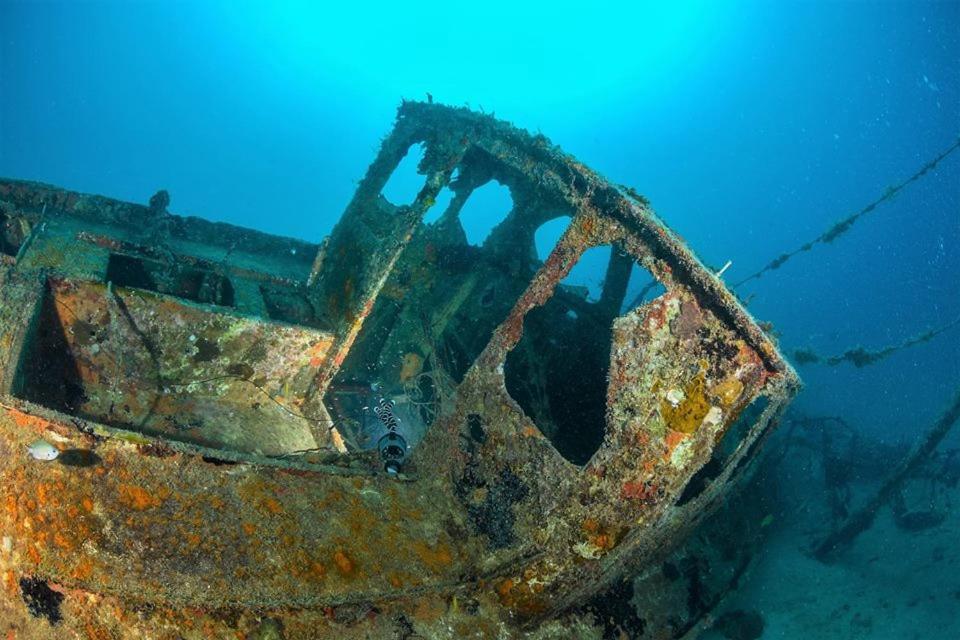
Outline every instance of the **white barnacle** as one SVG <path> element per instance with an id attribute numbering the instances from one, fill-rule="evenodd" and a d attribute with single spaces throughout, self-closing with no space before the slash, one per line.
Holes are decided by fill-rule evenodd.
<path id="1" fill-rule="evenodd" d="M 677 388 L 674 388 L 667 391 L 666 396 L 667 401 L 675 408 L 685 399 L 685 394 L 682 390 Z"/>

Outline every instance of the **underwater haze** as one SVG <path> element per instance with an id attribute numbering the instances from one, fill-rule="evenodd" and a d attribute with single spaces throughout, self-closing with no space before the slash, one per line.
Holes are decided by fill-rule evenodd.
<path id="1" fill-rule="evenodd" d="M 170 210 L 316 242 L 332 231 L 405 98 L 469 107 L 541 134 L 613 182 L 634 187 L 705 263 L 734 285 L 877 200 L 881 201 L 834 240 L 818 244 L 735 289 L 751 313 L 770 328 L 805 383 L 784 424 L 815 416 L 841 417 L 863 441 L 907 455 L 960 389 L 960 151 L 952 152 L 960 138 L 960 2 L 445 2 L 319 3 L 305 2 L 0 2 L 0 175 L 143 203 L 160 188 L 170 192 Z M 861 556 L 826 567 L 801 552 L 826 524 L 802 517 L 804 505 L 823 496 L 803 488 L 821 467 L 785 466 L 767 482 L 781 484 L 789 509 L 771 511 L 769 546 L 759 552 L 749 573 L 712 615 L 735 609 L 762 617 L 762 635 L 717 625 L 707 638 L 960 638 L 960 556 L 955 550 L 960 524 L 958 482 L 902 492 L 914 510 L 944 515 L 935 525 L 904 528 L 878 520 Z M 471 203 L 476 215 L 463 221 L 468 239 L 479 242 L 511 207 L 507 189 L 491 184 Z M 852 509 L 871 494 L 868 477 L 851 479 Z M 604 262 L 581 269 L 582 284 L 594 288 L 603 278 Z M 960 454 L 960 439 L 952 432 L 938 448 L 939 461 Z M 883 197 L 946 150 L 946 158 L 889 197 Z M 416 191 L 423 177 L 401 175 L 389 188 Z"/>

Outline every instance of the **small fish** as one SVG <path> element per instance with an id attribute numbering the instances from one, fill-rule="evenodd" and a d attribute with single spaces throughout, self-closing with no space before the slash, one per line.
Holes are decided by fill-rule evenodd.
<path id="1" fill-rule="evenodd" d="M 39 439 L 29 444 L 27 449 L 31 457 L 37 460 L 48 461 L 55 460 L 59 455 L 59 450 L 50 443 L 43 439 Z"/>
<path id="2" fill-rule="evenodd" d="M 762 520 L 760 524 L 761 528 L 765 528 L 769 526 L 773 523 L 775 518 L 773 514 L 767 514 Z"/>

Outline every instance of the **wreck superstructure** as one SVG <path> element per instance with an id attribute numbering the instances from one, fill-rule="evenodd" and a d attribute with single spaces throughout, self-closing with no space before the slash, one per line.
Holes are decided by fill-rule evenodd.
<path id="1" fill-rule="evenodd" d="M 452 629 L 460 638 L 520 633 L 575 607 L 617 578 L 659 558 L 705 516 L 743 471 L 799 384 L 797 376 L 738 301 L 631 189 L 612 185 L 547 141 L 466 109 L 407 102 L 336 228 L 320 246 L 166 213 L 162 197 L 146 207 L 20 181 L 0 181 L 3 265 L 0 274 L 0 469 L 3 491 L 0 612 L 26 637 L 54 637 L 65 628 L 85 637 L 251 637 L 281 629 L 287 637 L 384 637 L 406 627 L 428 637 Z M 509 188 L 514 207 L 480 247 L 468 244 L 457 215 L 476 189 L 493 180 Z M 391 174 L 414 145 L 421 145 L 423 186 L 411 203 L 392 203 L 381 194 Z M 597 297 L 563 282 L 585 251 L 608 246 L 608 267 Z M 404 447 L 398 464 L 385 466 L 375 405 L 383 399 L 393 407 Z M 543 262 L 534 249 L 535 230 L 555 218 L 570 218 L 567 230 Z M 631 278 L 646 278 L 664 291 L 652 299 L 626 300 Z M 41 436 L 62 451 L 56 462 L 28 457 L 25 447 Z M 55 595 L 55 614 L 31 604 L 38 583 Z M 446 187 L 453 197 L 437 222 L 422 219 Z"/>

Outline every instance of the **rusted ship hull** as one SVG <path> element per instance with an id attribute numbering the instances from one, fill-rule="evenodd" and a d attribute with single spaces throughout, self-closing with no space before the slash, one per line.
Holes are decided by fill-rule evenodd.
<path id="1" fill-rule="evenodd" d="M 319 246 L 169 214 L 160 206 L 140 206 L 21 181 L 0 181 L 4 260 L 0 275 L 0 481 L 3 486 L 0 617 L 10 638 L 219 637 L 503 637 L 528 632 L 570 634 L 551 620 L 664 554 L 696 525 L 736 481 L 800 384 L 793 370 L 738 302 L 631 190 L 615 187 L 550 144 L 486 116 L 433 104 L 408 103 L 332 235 Z M 405 427 L 418 426 L 417 443 L 402 454 L 402 469 L 387 469 L 353 410 L 379 395 L 395 399 Z M 509 186 L 515 207 L 481 247 L 468 247 L 456 215 L 473 190 L 492 179 Z M 380 194 L 390 174 L 415 143 L 424 146 L 424 186 L 411 204 L 395 206 Z M 561 283 L 586 249 L 601 245 L 612 247 L 601 296 L 593 302 Z M 558 214 L 570 217 L 569 227 L 545 262 L 532 251 L 535 229 Z M 627 283 L 637 268 L 652 275 L 665 293 L 625 310 Z M 438 223 L 421 220 L 445 186 L 455 195 Z M 26 448 L 40 437 L 60 450 L 56 461 L 37 461 Z M 711 477 L 690 483 L 708 465 Z"/>

